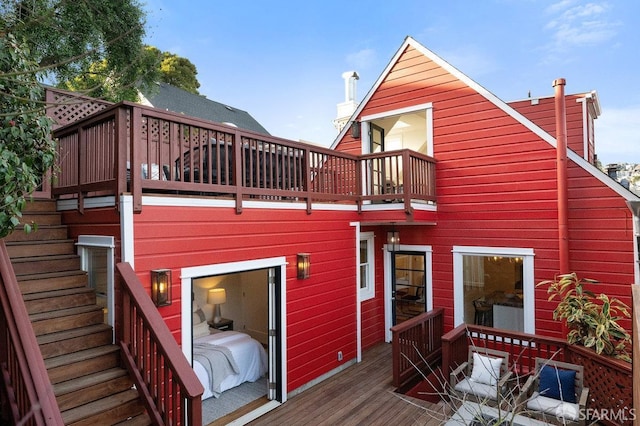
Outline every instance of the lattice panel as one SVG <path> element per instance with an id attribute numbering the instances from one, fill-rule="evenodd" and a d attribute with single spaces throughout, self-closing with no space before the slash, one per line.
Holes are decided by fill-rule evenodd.
<path id="1" fill-rule="evenodd" d="M 112 104 L 109 102 L 96 99 L 81 97 L 68 92 L 57 91 L 52 89 L 47 89 L 47 115 L 55 121 L 54 128 L 55 129 L 73 122 L 77 121 L 106 108 Z"/>

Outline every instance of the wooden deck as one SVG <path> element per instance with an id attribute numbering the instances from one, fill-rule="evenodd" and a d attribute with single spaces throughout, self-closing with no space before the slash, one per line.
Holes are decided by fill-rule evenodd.
<path id="1" fill-rule="evenodd" d="M 343 426 L 356 425 L 411 425 L 434 426 L 443 424 L 445 404 L 434 404 L 395 393 L 392 384 L 392 372 L 391 345 L 383 343 L 363 352 L 363 361 L 293 397 L 279 407 L 249 424 L 254 425 L 339 425 Z"/>

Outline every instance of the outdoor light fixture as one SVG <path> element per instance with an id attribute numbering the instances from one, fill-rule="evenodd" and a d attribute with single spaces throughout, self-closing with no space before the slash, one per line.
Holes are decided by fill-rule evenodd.
<path id="1" fill-rule="evenodd" d="M 387 250 L 390 252 L 395 252 L 399 250 L 400 239 L 398 231 L 392 230 L 387 233 Z"/>
<path id="2" fill-rule="evenodd" d="M 226 292 L 224 288 L 213 288 L 208 291 L 207 303 L 214 306 L 214 315 L 213 319 L 214 323 L 219 323 L 221 320 L 221 314 L 220 305 L 226 302 Z"/>
<path id="3" fill-rule="evenodd" d="M 171 305 L 172 302 L 171 287 L 172 282 L 170 269 L 160 269 L 156 270 L 151 270 L 151 296 L 152 300 L 157 307 Z"/>
<path id="4" fill-rule="evenodd" d="M 310 277 L 310 253 L 297 253 L 297 279 L 306 279 Z"/>

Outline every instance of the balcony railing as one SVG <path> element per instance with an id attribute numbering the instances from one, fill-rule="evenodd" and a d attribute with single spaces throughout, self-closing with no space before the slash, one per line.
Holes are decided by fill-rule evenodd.
<path id="1" fill-rule="evenodd" d="M 234 198 L 239 213 L 244 199 L 256 199 L 291 202 L 305 201 L 309 212 L 313 201 L 340 203 L 389 202 L 403 202 L 408 212 L 412 201 L 435 202 L 435 159 L 409 150 L 357 156 L 311 145 L 253 133 L 198 119 L 125 102 L 107 108 L 81 120 L 56 130 L 54 137 L 59 139 L 57 173 L 51 193 L 62 197 L 77 196 L 82 211 L 84 197 L 90 194 L 118 195 L 129 191 L 134 197 L 134 210 L 140 211 L 142 193 L 192 194 Z"/>

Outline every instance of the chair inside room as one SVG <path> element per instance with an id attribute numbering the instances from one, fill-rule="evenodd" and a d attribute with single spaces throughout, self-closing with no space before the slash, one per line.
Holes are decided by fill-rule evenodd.
<path id="1" fill-rule="evenodd" d="M 553 424 L 568 425 L 585 425 L 585 418 L 579 414 L 586 412 L 589 389 L 584 386 L 584 373 L 583 366 L 569 363 L 540 358 L 536 358 L 535 367 L 535 373 L 527 380 L 518 397 L 518 407 L 526 405 L 526 409 L 522 414 Z"/>
<path id="2" fill-rule="evenodd" d="M 450 386 L 452 394 L 461 401 L 472 401 L 497 407 L 508 392 L 508 386 L 512 373 L 509 369 L 509 353 L 502 351 L 479 347 L 469 347 L 467 360 L 450 373 Z"/>
<path id="3" fill-rule="evenodd" d="M 493 327 L 493 306 L 489 303 L 482 299 L 477 299 L 473 301 L 475 313 L 474 318 L 474 324 L 479 325 Z"/>

